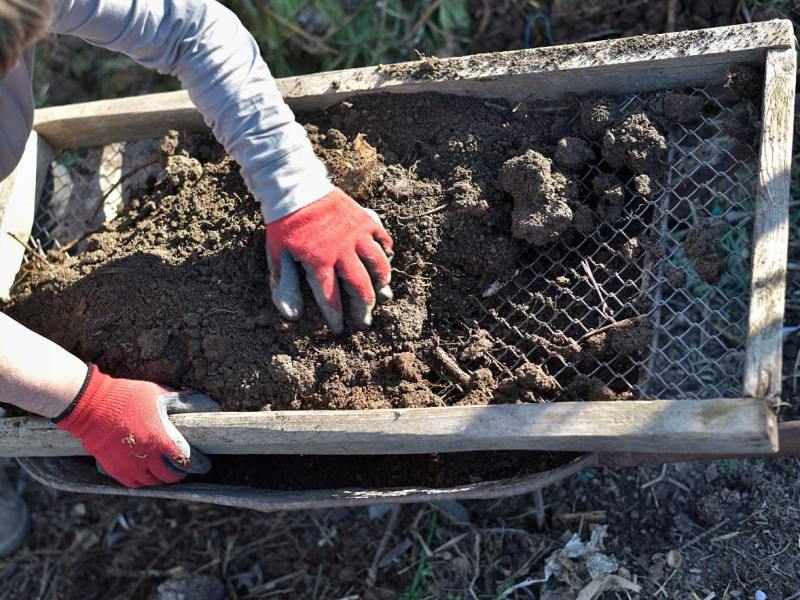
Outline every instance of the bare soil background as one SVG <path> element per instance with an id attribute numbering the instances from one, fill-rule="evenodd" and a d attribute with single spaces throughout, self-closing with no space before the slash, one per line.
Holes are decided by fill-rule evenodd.
<path id="1" fill-rule="evenodd" d="M 37 516 L 34 536 L 26 548 L 13 557 L 0 561 L 0 598 L 148 598 L 173 578 L 189 574 L 194 581 L 206 576 L 232 598 L 499 598 L 516 584 L 542 577 L 546 557 L 577 531 L 588 540 L 589 520 L 609 524 L 604 547 L 620 561 L 619 572 L 643 585 L 642 593 L 606 592 L 602 598 L 752 598 L 762 589 L 770 600 L 795 598 L 800 586 L 798 483 L 800 464 L 796 459 L 734 460 L 681 465 L 592 470 L 544 491 L 545 526 L 538 529 L 535 498 L 529 496 L 494 502 L 470 502 L 463 505 L 469 512 L 468 523 L 453 523 L 468 517 L 455 506 L 405 506 L 388 536 L 389 514 L 372 520 L 365 510 L 339 510 L 267 515 L 162 501 L 136 501 L 55 493 L 20 476 L 19 483 Z M 541 11 L 550 21 L 551 40 L 547 39 L 547 19 L 532 19 L 532 43 L 544 44 L 663 31 L 666 23 L 658 17 L 643 18 L 643 11 L 662 12 L 667 1 L 588 1 L 557 18 L 567 3 L 556 2 Z M 715 2 L 681 0 L 676 5 L 675 28 L 692 28 L 755 19 L 797 16 L 798 6 L 793 1 Z M 535 11 L 521 3 L 474 1 L 475 44 L 491 50 L 522 47 L 528 19 Z M 784 415 L 797 415 L 796 334 L 791 334 L 785 350 Z M 525 585 L 505 595 L 509 598 L 575 599 L 567 584 Z M 787 291 L 787 326 L 795 326 L 800 318 L 800 274 L 792 270 Z M 573 590 L 589 579 L 584 563 L 571 570 Z M 800 260 L 797 228 L 793 225 L 790 261 Z M 379 565 L 375 585 L 371 585 L 370 566 Z M 606 511 L 585 516 L 581 527 L 580 511 Z"/>

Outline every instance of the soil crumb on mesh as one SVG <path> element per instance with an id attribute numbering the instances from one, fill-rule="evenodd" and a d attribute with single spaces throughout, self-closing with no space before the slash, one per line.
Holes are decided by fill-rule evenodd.
<path id="1" fill-rule="evenodd" d="M 514 209 L 512 215 L 512 232 L 514 237 L 525 240 L 536 246 L 544 246 L 553 242 L 571 226 L 573 219 L 573 213 L 569 203 L 574 200 L 576 192 L 575 183 L 562 174 L 554 171 L 552 160 L 533 150 L 529 150 L 524 154 L 509 160 L 502 167 L 499 177 L 500 186 L 514 198 Z"/>
<path id="2" fill-rule="evenodd" d="M 665 137 L 659 131 L 644 112 L 637 112 L 625 118 L 621 124 L 606 131 L 602 140 L 602 157 L 611 166 L 615 168 L 626 167 L 635 173 L 642 173 L 653 176 L 659 175 L 663 170 L 666 157 L 667 143 Z"/>
<path id="3" fill-rule="evenodd" d="M 617 109 L 613 102 L 608 99 L 594 96 L 581 100 L 579 111 L 579 121 L 581 132 L 588 137 L 594 139 L 601 138 L 609 127 L 614 123 L 617 113 Z"/>
<path id="4" fill-rule="evenodd" d="M 595 177 L 592 181 L 592 186 L 594 193 L 598 196 L 597 212 L 601 219 L 612 224 L 618 221 L 622 215 L 625 193 L 624 187 L 620 180 L 614 175 L 604 173 Z"/>
<path id="5" fill-rule="evenodd" d="M 595 159 L 595 155 L 587 141 L 580 138 L 566 137 L 559 140 L 554 156 L 554 162 L 558 165 L 566 169 L 577 170 L 583 168 L 590 161 Z"/>
<path id="6" fill-rule="evenodd" d="M 605 327 L 586 337 L 583 343 L 583 349 L 594 357 L 604 359 L 619 356 L 642 355 L 646 353 L 652 340 L 653 330 L 651 322 L 647 316 L 640 316 L 626 319 Z"/>
<path id="7" fill-rule="evenodd" d="M 653 195 L 653 187 L 651 177 L 645 174 L 639 174 L 633 180 L 634 191 L 641 196 L 648 199 Z"/>
<path id="8" fill-rule="evenodd" d="M 725 88 L 742 98 L 756 102 L 760 99 L 763 85 L 763 78 L 752 66 L 745 64 L 739 64 L 730 68 L 726 73 L 724 84 Z"/>
<path id="9" fill-rule="evenodd" d="M 630 391 L 622 392 L 617 392 L 613 390 L 606 384 L 598 378 L 578 377 L 573 382 L 565 391 L 565 397 L 574 401 L 581 401 L 587 399 L 591 401 L 628 401 L 633 399 L 633 395 Z"/>
<path id="10" fill-rule="evenodd" d="M 686 282 L 686 273 L 682 269 L 674 268 L 669 268 L 664 271 L 664 276 L 668 284 L 674 289 L 679 289 L 683 288 Z"/>
<path id="11" fill-rule="evenodd" d="M 683 245 L 684 251 L 687 257 L 692 259 L 695 272 L 705 282 L 711 284 L 718 283 L 726 267 L 726 256 L 719 241 L 728 227 L 723 221 L 697 227 L 689 231 Z"/>
<path id="12" fill-rule="evenodd" d="M 668 92 L 663 99 L 663 108 L 665 116 L 673 121 L 682 124 L 694 124 L 698 122 L 702 119 L 705 102 L 704 98 L 700 96 L 692 96 L 684 93 Z"/>
<path id="13" fill-rule="evenodd" d="M 641 250 L 641 246 L 640 242 L 638 238 L 634 237 L 625 243 L 622 248 L 622 255 L 629 261 L 634 261 L 638 256 Z"/>

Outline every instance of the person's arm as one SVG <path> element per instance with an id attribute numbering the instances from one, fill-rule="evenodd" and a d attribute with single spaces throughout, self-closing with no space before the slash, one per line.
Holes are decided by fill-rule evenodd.
<path id="1" fill-rule="evenodd" d="M 62 413 L 77 396 L 86 377 L 87 367 L 85 363 L 56 344 L 26 328 L 4 314 L 0 312 L 0 401 L 17 406 L 31 413 L 53 418 Z"/>
<path id="2" fill-rule="evenodd" d="M 215 411 L 220 409 L 212 399 L 200 394 L 172 392 L 154 383 L 113 378 L 103 373 L 95 366 L 86 364 L 56 344 L 22 326 L 5 314 L 0 313 L 0 401 L 17 406 L 27 411 L 50 418 L 61 428 L 79 438 L 87 451 L 94 456 L 106 472 L 125 485 L 131 487 L 177 482 L 188 474 L 208 471 L 211 465 L 205 456 L 193 450 L 167 417 L 167 413 Z"/>
<path id="3" fill-rule="evenodd" d="M 0 181 L 4 180 L 14 170 L 21 158 L 32 127 L 34 110 L 32 88 L 34 48 L 29 48 L 24 53 L 18 66 L 0 78 Z"/>
<path id="4" fill-rule="evenodd" d="M 344 280 L 356 326 L 369 326 L 375 299 L 388 296 L 391 239 L 378 221 L 366 217 L 362 209 L 342 191 L 333 187 L 304 130 L 282 98 L 265 62 L 261 58 L 256 42 L 233 13 L 213 0 L 55 0 L 54 32 L 75 35 L 92 44 L 126 54 L 145 66 L 177 76 L 219 141 L 238 162 L 247 185 L 261 205 L 267 229 L 267 247 L 274 302 L 286 318 L 297 319 L 303 306 L 295 261 L 304 267 L 316 299 L 334 331 L 343 329 L 341 304 L 337 279 Z"/>

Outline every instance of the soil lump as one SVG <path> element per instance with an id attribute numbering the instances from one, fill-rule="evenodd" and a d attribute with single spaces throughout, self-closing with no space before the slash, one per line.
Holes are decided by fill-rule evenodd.
<path id="1" fill-rule="evenodd" d="M 663 170 L 667 147 L 666 139 L 659 131 L 644 112 L 637 112 L 625 118 L 621 124 L 606 131 L 602 141 L 602 157 L 611 166 L 615 168 L 625 167 L 636 173 L 642 173 L 653 176 L 660 174 Z"/>
<path id="2" fill-rule="evenodd" d="M 515 201 L 512 216 L 512 234 L 519 239 L 523 239 L 536 246 L 544 246 L 553 242 L 568 229 L 574 217 L 568 201 L 575 195 L 574 184 L 562 174 L 552 170 L 552 161 L 534 150 L 529 150 L 524 154 L 512 159 L 503 164 L 499 177 L 499 183 L 503 190 L 511 194 Z"/>

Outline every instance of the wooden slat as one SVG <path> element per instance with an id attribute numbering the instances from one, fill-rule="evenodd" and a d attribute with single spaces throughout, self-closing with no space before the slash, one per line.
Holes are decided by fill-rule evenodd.
<path id="1" fill-rule="evenodd" d="M 642 453 L 620 452 L 602 452 L 595 455 L 599 466 L 628 467 L 641 465 L 700 461 L 709 460 L 721 460 L 733 458 L 741 458 L 741 455 L 723 453 L 711 455 L 702 455 L 687 453 Z M 800 456 L 800 421 L 785 421 L 778 424 L 779 449 L 777 454 L 770 452 L 762 454 L 753 454 L 748 458 L 765 458 L 773 456 Z"/>
<path id="2" fill-rule="evenodd" d="M 794 113 L 796 65 L 796 51 L 792 48 L 769 50 L 766 61 L 762 132 L 760 147 L 760 160 L 755 218 L 751 294 L 747 348 L 745 362 L 744 389 L 746 395 L 758 398 L 778 398 L 781 391 L 782 363 L 782 336 L 787 258 L 791 155 Z"/>
<path id="3" fill-rule="evenodd" d="M 360 94 L 383 92 L 400 93 L 432 92 L 462 94 L 480 97 L 503 97 L 513 100 L 558 98 L 566 93 L 583 94 L 596 90 L 605 93 L 635 92 L 684 85 L 706 84 L 720 80 L 728 67 L 737 62 L 763 62 L 766 47 L 790 47 L 794 40 L 791 22 L 782 20 L 697 31 L 639 37 L 444 59 L 439 60 L 437 68 L 421 77 L 413 75 L 424 64 L 420 61 L 385 67 L 370 67 L 282 79 L 277 84 L 294 110 L 318 109 Z M 203 121 L 184 91 L 37 110 L 34 128 L 55 147 L 62 148 L 105 144 L 118 141 L 160 136 L 170 129 L 196 130 L 203 127 Z"/>
<path id="4" fill-rule="evenodd" d="M 23 259 L 26 250 L 20 241 L 27 242 L 30 235 L 34 217 L 36 201 L 44 184 L 44 178 L 52 153 L 52 148 L 34 132 L 28 138 L 22 158 L 13 173 L 0 183 L 0 297 L 7 298 Z"/>
<path id="5" fill-rule="evenodd" d="M 754 399 L 715 399 L 696 401 L 663 400 L 626 402 L 598 402 L 471 406 L 415 409 L 336 411 L 297 411 L 242 413 L 227 412 L 171 416 L 172 420 L 192 445 L 209 454 L 407 454 L 488 450 L 531 450 L 667 452 L 680 448 L 693 453 L 718 453 L 749 454 L 774 451 L 774 424 L 770 425 L 771 411 L 764 401 Z M 0 419 L 0 456 L 59 456 L 80 454 L 82 450 L 76 440 L 41 419 Z"/>

